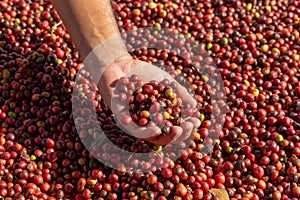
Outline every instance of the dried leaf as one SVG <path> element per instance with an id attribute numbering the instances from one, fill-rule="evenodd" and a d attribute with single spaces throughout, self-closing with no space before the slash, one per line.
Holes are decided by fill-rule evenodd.
<path id="1" fill-rule="evenodd" d="M 213 194 L 215 196 L 216 196 L 221 200 L 230 200 L 229 197 L 228 193 L 227 193 L 226 189 L 219 189 L 213 188 L 208 191 Z"/>

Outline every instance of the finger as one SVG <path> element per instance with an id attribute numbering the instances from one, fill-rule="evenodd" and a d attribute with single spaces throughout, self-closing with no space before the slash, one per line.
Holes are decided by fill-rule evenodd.
<path id="1" fill-rule="evenodd" d="M 134 123 L 136 122 L 132 122 L 132 124 L 126 125 L 122 124 L 122 128 L 120 127 L 122 130 L 128 134 L 140 139 L 147 139 L 159 136 L 161 132 L 161 131 L 158 126 L 153 126 L 141 127 L 136 124 Z"/>
<path id="2" fill-rule="evenodd" d="M 182 130 L 181 126 L 173 126 L 171 130 L 171 134 L 172 134 L 174 135 L 172 140 L 171 143 L 175 144 L 176 142 L 177 140 L 178 142 L 178 138 L 180 138 L 183 133 L 183 128 Z"/>
<path id="3" fill-rule="evenodd" d="M 193 124 L 193 128 L 194 130 L 199 128 L 201 124 L 201 121 L 198 119 L 194 117 L 192 117 L 186 120 L 190 122 Z"/>
<path id="4" fill-rule="evenodd" d="M 193 130 L 193 123 L 189 122 L 183 122 L 180 127 L 181 127 L 182 131 L 182 134 L 174 141 L 172 142 L 176 144 L 177 144 L 183 141 L 184 141 L 190 137 Z"/>
<path id="5" fill-rule="evenodd" d="M 164 140 L 158 139 L 161 137 L 157 136 L 159 137 L 154 137 L 148 140 L 148 141 L 157 146 L 162 146 L 170 143 L 166 140 Z"/>
<path id="6" fill-rule="evenodd" d="M 187 90 L 187 89 L 180 84 L 178 82 L 178 87 L 176 91 L 177 95 L 181 98 L 184 104 L 188 104 L 193 108 L 195 108 L 197 106 L 197 102 Z"/>
<path id="7" fill-rule="evenodd" d="M 159 136 L 161 133 L 161 129 L 158 127 L 154 125 L 150 125 L 152 126 L 142 127 L 138 128 L 135 132 L 140 134 L 137 136 L 137 138 L 142 139 L 147 139 Z"/>
<path id="8" fill-rule="evenodd" d="M 169 134 L 167 135 L 160 135 L 156 137 L 149 140 L 152 143 L 156 145 L 160 146 L 172 143 L 172 141 L 176 140 L 182 133 L 182 128 L 181 128 L 177 126 L 173 126 Z"/>
<path id="9" fill-rule="evenodd" d="M 118 115 L 126 114 L 129 115 L 129 106 L 124 103 L 119 102 L 121 101 L 115 102 L 117 101 L 112 101 L 112 108 L 113 114 Z"/>

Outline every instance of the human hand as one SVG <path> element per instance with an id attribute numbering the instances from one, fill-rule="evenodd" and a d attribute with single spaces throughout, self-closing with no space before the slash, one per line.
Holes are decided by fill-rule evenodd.
<path id="1" fill-rule="evenodd" d="M 146 83 L 154 79 L 155 81 L 159 82 L 165 79 L 176 82 L 172 76 L 166 72 L 155 66 L 145 62 L 133 59 L 129 54 L 126 54 L 108 66 L 102 76 L 99 82 L 99 90 L 104 101 L 112 110 L 117 120 L 126 131 L 128 133 L 137 138 L 147 140 L 154 144 L 159 146 L 171 143 L 178 143 L 188 139 L 192 134 L 200 125 L 200 120 L 192 117 L 184 117 L 184 121 L 178 126 L 173 126 L 169 134 L 165 135 L 161 135 L 161 130 L 156 124 L 144 127 L 139 126 L 133 123 L 128 125 L 123 124 L 120 120 L 124 117 L 125 113 L 128 112 L 128 108 L 114 98 L 116 84 L 120 77 L 124 77 L 133 74 L 138 74 L 141 79 Z M 184 104 L 188 104 L 195 109 L 197 104 L 195 100 L 181 84 L 178 84 L 178 87 L 176 91 L 177 95 L 181 98 Z"/>

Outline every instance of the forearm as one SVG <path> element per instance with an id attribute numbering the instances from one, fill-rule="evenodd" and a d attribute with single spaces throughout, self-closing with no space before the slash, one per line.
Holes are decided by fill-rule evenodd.
<path id="1" fill-rule="evenodd" d="M 84 59 L 97 45 L 101 44 L 114 35 L 118 35 L 119 31 L 116 22 L 111 5 L 110 0 L 53 0 L 53 3 L 67 29 L 70 34 L 75 45 L 78 50 Z M 115 44 L 109 44 L 110 48 L 116 50 L 121 49 L 118 51 L 123 52 L 124 46 L 120 37 L 116 36 Z M 109 49 L 104 50 L 109 52 Z M 105 46 L 102 48 L 109 48 Z"/>

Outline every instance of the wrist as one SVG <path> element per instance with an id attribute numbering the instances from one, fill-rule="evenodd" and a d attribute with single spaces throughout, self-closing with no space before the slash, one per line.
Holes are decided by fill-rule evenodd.
<path id="1" fill-rule="evenodd" d="M 128 52 L 122 39 L 119 34 L 118 34 L 109 38 L 105 41 L 98 45 L 86 56 L 84 60 L 84 64 L 86 68 L 92 76 L 94 80 L 95 83 L 98 83 L 100 79 L 109 66 L 121 59 L 127 58 L 127 59 L 131 58 L 131 57 Z"/>

